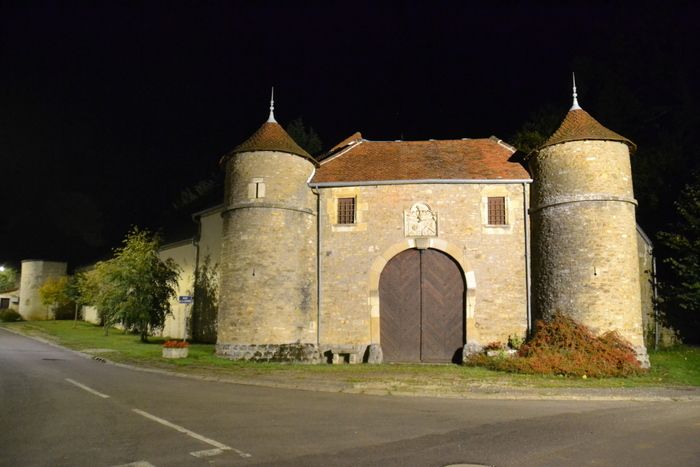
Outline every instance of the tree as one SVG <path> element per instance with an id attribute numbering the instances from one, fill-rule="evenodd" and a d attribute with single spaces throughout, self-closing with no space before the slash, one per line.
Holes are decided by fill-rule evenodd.
<path id="1" fill-rule="evenodd" d="M 84 300 L 89 301 L 99 308 L 105 327 L 119 322 L 128 330 L 139 333 L 142 342 L 147 342 L 149 331 L 163 327 L 166 316 L 171 313 L 170 300 L 175 296 L 180 267 L 171 259 L 163 261 L 157 256 L 160 243 L 158 236 L 144 230 L 133 228 L 124 239 L 122 247 L 116 249 L 113 259 L 97 263 L 92 275 L 84 277 L 81 288 L 84 292 Z"/>
<path id="2" fill-rule="evenodd" d="M 104 304 L 111 294 L 110 285 L 106 279 L 106 272 L 110 266 L 110 262 L 98 262 L 92 269 L 76 274 L 76 289 L 78 297 L 76 302 L 80 305 L 91 305 L 96 307 L 100 317 L 100 323 L 104 328 L 105 335 L 108 335 L 110 325 L 115 323 L 106 323 L 108 317 L 104 315 L 98 305 L 100 303 Z"/>
<path id="3" fill-rule="evenodd" d="M 17 287 L 17 272 L 14 268 L 6 266 L 0 266 L 0 292 L 11 290 Z"/>
<path id="4" fill-rule="evenodd" d="M 313 156 L 316 155 L 322 151 L 322 143 L 318 135 L 312 127 L 305 127 L 302 117 L 298 117 L 289 123 L 286 129 L 287 132 L 297 144 Z"/>
<path id="5" fill-rule="evenodd" d="M 52 308 L 54 312 L 54 316 L 58 319 L 62 318 L 66 311 L 74 301 L 70 290 L 71 286 L 69 276 L 60 276 L 58 277 L 48 277 L 39 289 L 40 298 L 43 304 Z"/>
<path id="6" fill-rule="evenodd" d="M 663 260 L 670 268 L 672 275 L 669 281 L 663 283 L 664 297 L 663 305 L 667 316 L 673 325 L 682 332 L 684 336 L 697 339 L 700 328 L 700 173 L 696 173 L 691 183 L 685 186 L 678 200 L 675 204 L 679 219 L 672 232 L 659 232 L 658 237 L 662 243 L 669 251 L 668 257 Z"/>
<path id="7" fill-rule="evenodd" d="M 508 141 L 524 154 L 528 154 L 542 145 L 557 129 L 563 120 L 565 116 L 561 108 L 557 108 L 551 105 L 545 105 L 531 114 L 525 123 L 516 132 Z"/>
<path id="8" fill-rule="evenodd" d="M 216 343 L 217 335 L 218 291 L 218 264 L 211 265 L 210 255 L 206 255 L 202 264 L 195 270 L 194 289 L 195 300 L 192 309 L 191 326 L 192 324 L 192 336 L 194 340 L 205 343 Z"/>

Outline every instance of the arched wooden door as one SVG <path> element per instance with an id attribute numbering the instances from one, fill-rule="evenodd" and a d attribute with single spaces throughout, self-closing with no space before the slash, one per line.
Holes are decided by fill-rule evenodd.
<path id="1" fill-rule="evenodd" d="M 380 341 L 385 362 L 452 362 L 459 358 L 464 341 L 464 318 L 465 282 L 459 265 L 449 256 L 437 250 L 427 249 L 423 250 L 411 249 L 398 254 L 388 262 L 381 274 L 379 284 L 380 310 Z"/>

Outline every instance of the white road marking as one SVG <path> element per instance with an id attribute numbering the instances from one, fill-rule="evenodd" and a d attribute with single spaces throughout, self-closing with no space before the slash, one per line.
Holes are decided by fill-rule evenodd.
<path id="1" fill-rule="evenodd" d="M 70 383 L 86 391 L 105 399 L 110 397 L 110 396 L 99 392 L 89 387 L 69 378 L 64 379 Z"/>
<path id="2" fill-rule="evenodd" d="M 247 458 L 253 455 L 225 445 L 219 442 L 198 434 L 181 426 L 177 425 L 166 420 L 138 409 L 132 409 L 132 411 L 141 415 L 146 418 L 150 419 L 175 430 L 188 435 L 189 436 L 222 450 L 222 451 L 229 450 L 236 452 L 241 457 Z"/>
<path id="3" fill-rule="evenodd" d="M 223 453 L 224 451 L 221 449 L 216 448 L 214 449 L 208 450 L 204 450 L 192 452 L 188 453 L 191 455 L 198 458 L 210 457 L 218 455 Z"/>
<path id="4" fill-rule="evenodd" d="M 132 463 L 117 465 L 112 467 L 155 467 L 154 465 L 146 461 L 137 461 Z"/>

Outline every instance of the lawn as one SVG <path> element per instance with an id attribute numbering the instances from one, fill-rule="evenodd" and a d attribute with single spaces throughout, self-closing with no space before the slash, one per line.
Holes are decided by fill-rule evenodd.
<path id="1" fill-rule="evenodd" d="M 214 345 L 190 344 L 189 357 L 184 359 L 163 359 L 160 352 L 164 338 L 151 338 L 149 343 L 140 343 L 139 336 L 112 329 L 106 337 L 103 328 L 79 321 L 74 329 L 72 321 L 35 321 L 33 322 L 4 323 L 0 325 L 24 334 L 41 338 L 69 348 L 117 362 L 181 372 L 236 379 L 256 378 L 262 381 L 290 382 L 307 380 L 320 382 L 359 385 L 370 388 L 374 385 L 405 390 L 418 387 L 447 390 L 485 384 L 503 387 L 591 387 L 604 388 L 670 386 L 700 386 L 700 348 L 684 346 L 650 353 L 652 368 L 646 375 L 626 378 L 586 379 L 512 374 L 456 365 L 426 365 L 398 364 L 368 365 L 318 365 L 263 363 L 233 361 L 216 357 Z"/>

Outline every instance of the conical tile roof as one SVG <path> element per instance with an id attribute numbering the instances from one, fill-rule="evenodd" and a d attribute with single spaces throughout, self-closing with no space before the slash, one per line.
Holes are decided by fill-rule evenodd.
<path id="1" fill-rule="evenodd" d="M 224 156 L 221 161 L 222 163 L 234 154 L 244 152 L 267 151 L 279 151 L 297 155 L 307 159 L 316 165 L 318 164 L 313 157 L 296 143 L 282 127 L 276 121 L 267 121 L 251 136 L 245 141 Z"/>
<path id="2" fill-rule="evenodd" d="M 553 135 L 542 144 L 539 149 L 549 146 L 565 142 L 585 140 L 594 140 L 617 141 L 627 144 L 630 149 L 630 153 L 634 153 L 636 146 L 632 141 L 608 129 L 601 124 L 583 109 L 577 108 L 569 111 L 560 126 Z"/>

